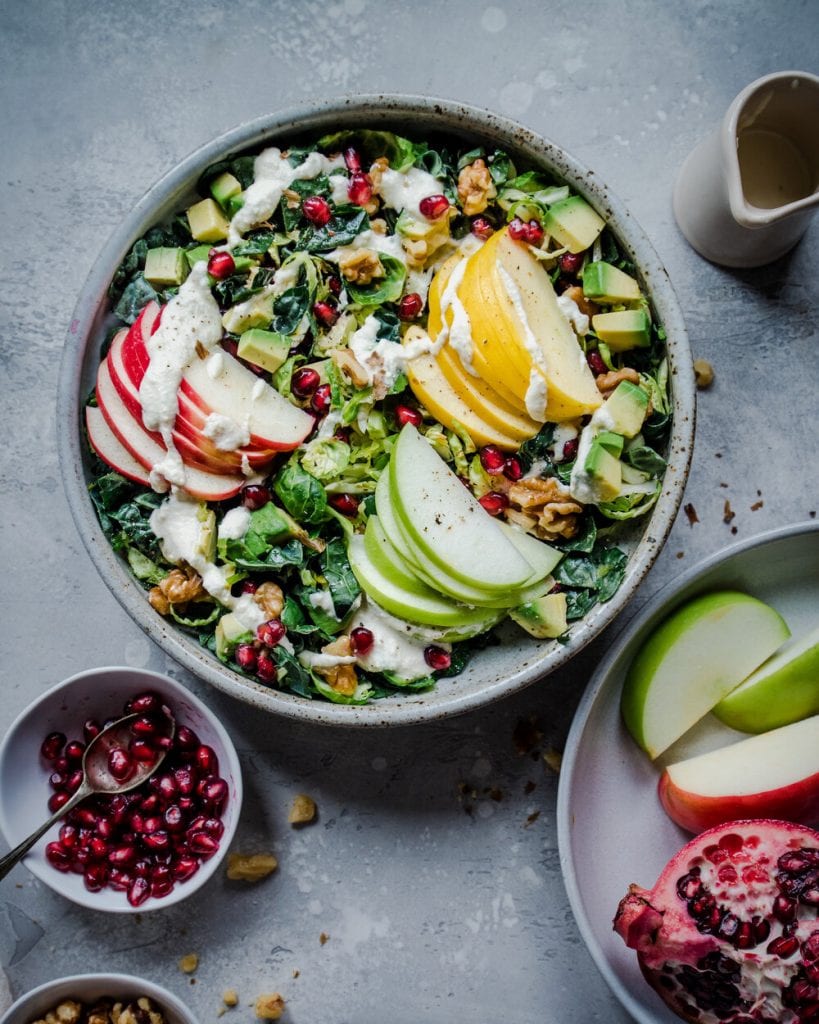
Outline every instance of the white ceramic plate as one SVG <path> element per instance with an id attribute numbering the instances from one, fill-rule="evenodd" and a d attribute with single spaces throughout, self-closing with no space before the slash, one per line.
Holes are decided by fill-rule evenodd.
<path id="1" fill-rule="evenodd" d="M 620 719 L 619 701 L 625 671 L 648 633 L 678 605 L 699 593 L 726 588 L 741 589 L 773 605 L 786 619 L 795 637 L 815 626 L 819 615 L 819 523 L 808 523 L 768 533 L 734 546 L 694 567 L 660 592 L 619 639 L 593 676 L 575 717 L 563 761 L 558 799 L 558 828 L 561 863 L 569 898 L 583 938 L 601 973 L 619 1000 L 640 1024 L 673 1024 L 678 1020 L 642 978 L 635 955 L 612 930 L 612 917 L 631 882 L 651 887 L 667 862 L 691 837 L 667 818 L 655 793 L 660 771 L 633 742 Z M 667 763 L 718 745 L 737 735 L 709 717 L 664 756 Z"/>

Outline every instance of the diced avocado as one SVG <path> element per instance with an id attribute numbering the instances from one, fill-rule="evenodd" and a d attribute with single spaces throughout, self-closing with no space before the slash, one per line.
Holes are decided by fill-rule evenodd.
<path id="1" fill-rule="evenodd" d="M 511 618 L 532 636 L 541 639 L 560 637 L 567 629 L 567 601 L 565 593 L 551 593 L 513 609 L 509 613 Z"/>
<path id="2" fill-rule="evenodd" d="M 210 191 L 213 198 L 223 209 L 226 209 L 227 202 L 233 197 L 239 194 L 242 190 L 241 184 L 236 177 L 228 172 L 224 172 L 217 177 L 211 182 Z"/>
<path id="3" fill-rule="evenodd" d="M 203 261 L 207 262 L 212 246 L 208 244 L 203 244 L 190 249 L 185 252 L 185 257 L 191 270 L 197 262 Z"/>
<path id="4" fill-rule="evenodd" d="M 606 343 L 612 352 L 621 352 L 640 347 L 649 347 L 651 341 L 650 322 L 646 311 L 642 309 L 631 309 L 597 314 L 592 317 L 592 325 L 599 338 Z"/>
<path id="5" fill-rule="evenodd" d="M 242 333 L 238 346 L 238 356 L 255 364 L 272 373 L 276 371 L 285 361 L 288 357 L 291 344 L 291 339 L 273 331 L 264 330 L 259 328 L 253 328 Z"/>
<path id="6" fill-rule="evenodd" d="M 648 395 L 639 387 L 628 381 L 621 381 L 605 403 L 603 407 L 607 417 L 607 421 L 613 430 L 627 438 L 632 438 L 640 431 L 646 415 L 648 404 Z"/>
<path id="7" fill-rule="evenodd" d="M 189 271 L 185 250 L 181 248 L 171 247 L 150 248 L 146 255 L 144 274 L 145 280 L 157 288 L 163 288 L 181 284 L 187 276 Z"/>
<path id="8" fill-rule="evenodd" d="M 211 198 L 207 198 L 191 206 L 186 212 L 192 236 L 196 241 L 214 243 L 227 239 L 230 224 L 215 201 Z"/>
<path id="9" fill-rule="evenodd" d="M 227 612 L 218 621 L 215 628 L 215 644 L 217 656 L 223 661 L 227 661 L 240 643 L 254 641 L 254 636 L 233 612 Z"/>
<path id="10" fill-rule="evenodd" d="M 598 261 L 586 264 L 582 271 L 583 290 L 587 299 L 606 304 L 636 301 L 640 299 L 640 290 L 638 282 L 633 278 L 618 268 L 604 261 Z"/>
<path id="11" fill-rule="evenodd" d="M 560 245 L 565 247 L 572 253 L 578 253 L 590 247 L 598 237 L 605 223 L 586 201 L 579 196 L 572 196 L 551 206 L 543 219 L 543 227 Z"/>
<path id="12" fill-rule="evenodd" d="M 222 317 L 222 324 L 226 331 L 235 334 L 241 334 L 248 330 L 255 328 L 268 328 L 273 318 L 274 295 L 270 293 L 260 292 L 249 299 L 226 310 Z"/>
<path id="13" fill-rule="evenodd" d="M 594 443 L 598 444 L 618 459 L 622 453 L 624 442 L 624 436 L 615 432 L 604 430 L 597 435 Z"/>
<path id="14" fill-rule="evenodd" d="M 202 555 L 208 561 L 213 561 L 216 555 L 217 535 L 216 513 L 203 502 L 201 502 L 197 511 L 197 518 L 200 524 L 200 534 L 197 546 L 197 553 Z"/>
<path id="15" fill-rule="evenodd" d="M 241 193 L 234 196 L 232 196 L 226 201 L 226 205 L 225 207 L 228 217 L 232 218 L 244 204 L 244 194 Z"/>
<path id="16" fill-rule="evenodd" d="M 583 472 L 594 495 L 595 503 L 605 502 L 617 497 L 620 492 L 622 484 L 622 468 L 620 460 L 612 454 L 604 447 L 594 441 L 590 447 L 583 468 Z"/>

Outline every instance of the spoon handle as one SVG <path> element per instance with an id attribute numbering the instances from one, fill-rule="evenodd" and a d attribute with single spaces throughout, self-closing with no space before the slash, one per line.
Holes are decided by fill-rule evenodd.
<path id="1" fill-rule="evenodd" d="M 7 854 L 0 859 L 0 881 L 4 878 L 46 832 L 51 828 L 53 824 L 65 815 L 82 800 L 92 792 L 90 785 L 85 780 L 65 804 L 61 807 L 33 833 Z"/>

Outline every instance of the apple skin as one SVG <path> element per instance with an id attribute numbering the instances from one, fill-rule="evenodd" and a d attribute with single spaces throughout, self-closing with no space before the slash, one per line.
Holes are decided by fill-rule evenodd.
<path id="1" fill-rule="evenodd" d="M 92 447 L 101 459 L 122 476 L 144 486 L 150 486 L 150 480 L 146 470 L 119 441 L 109 426 L 101 410 L 97 407 L 87 406 L 85 410 L 87 436 Z"/>
<path id="2" fill-rule="evenodd" d="M 658 783 L 659 798 L 669 817 L 682 827 L 695 833 L 727 821 L 764 816 L 814 825 L 819 821 L 819 716 L 815 716 L 738 742 L 666 767 Z"/>

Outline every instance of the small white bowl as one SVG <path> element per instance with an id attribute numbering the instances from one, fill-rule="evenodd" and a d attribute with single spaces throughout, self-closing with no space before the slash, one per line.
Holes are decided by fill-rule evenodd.
<path id="1" fill-rule="evenodd" d="M 214 874 L 228 849 L 237 827 L 242 799 L 241 767 L 233 743 L 223 726 L 209 709 L 178 682 L 158 673 L 125 667 L 104 667 L 81 672 L 54 686 L 19 715 L 0 744 L 0 829 L 12 849 L 48 818 L 49 772 L 39 753 L 44 737 L 55 730 L 72 737 L 81 737 L 84 720 L 93 717 L 101 721 L 119 715 L 127 698 L 149 689 L 162 695 L 173 708 L 178 723 L 190 726 L 204 743 L 210 745 L 218 755 L 220 775 L 228 782 L 229 796 L 222 818 L 224 830 L 219 849 L 189 880 L 177 884 L 169 895 L 158 898 L 150 897 L 136 909 L 128 902 L 126 893 L 107 888 L 94 893 L 86 889 L 81 874 L 59 872 L 44 858 L 46 845 L 57 838 L 59 822 L 27 854 L 23 862 L 38 879 L 75 903 L 93 909 L 118 913 L 145 912 L 169 906 L 193 894 Z"/>
<path id="2" fill-rule="evenodd" d="M 198 1024 L 196 1017 L 179 999 L 166 989 L 150 981 L 132 975 L 100 973 L 70 976 L 44 983 L 19 998 L 0 1019 L 0 1024 L 28 1024 L 43 1017 L 45 1013 L 59 1004 L 63 1000 L 71 998 L 89 1005 L 103 997 L 128 1000 L 146 996 L 161 1010 L 168 1024 Z"/>

